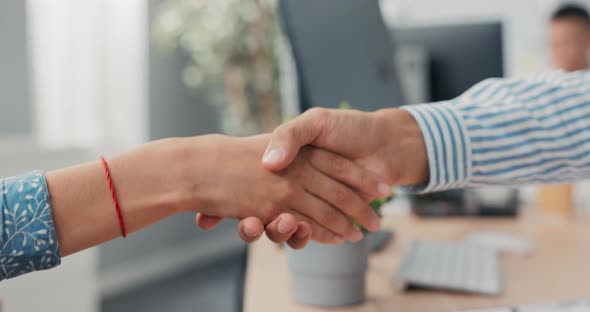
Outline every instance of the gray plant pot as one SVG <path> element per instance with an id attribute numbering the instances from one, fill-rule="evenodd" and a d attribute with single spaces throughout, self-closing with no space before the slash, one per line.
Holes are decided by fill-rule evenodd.
<path id="1" fill-rule="evenodd" d="M 292 298 L 296 303 L 326 307 L 333 307 L 359 304 L 365 301 L 365 281 L 369 250 L 369 245 L 364 238 L 360 243 L 344 243 L 340 245 L 324 245 L 311 242 L 302 250 L 294 250 L 288 247 L 288 258 L 291 277 L 291 286 Z"/>

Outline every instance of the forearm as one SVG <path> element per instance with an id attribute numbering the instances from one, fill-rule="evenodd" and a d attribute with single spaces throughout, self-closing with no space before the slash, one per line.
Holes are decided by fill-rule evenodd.
<path id="1" fill-rule="evenodd" d="M 181 156 L 173 139 L 151 143 L 129 152 L 107 159 L 127 232 L 133 232 L 180 212 L 186 208 L 181 204 L 187 196 L 184 187 L 178 187 L 182 181 L 175 181 L 174 177 L 184 176 L 174 170 L 183 170 L 176 160 Z M 70 254 L 102 243 L 120 236 L 121 232 L 115 208 L 102 165 L 99 161 L 46 173 L 46 178 L 50 195 L 54 221 L 62 256 Z"/>
<path id="2" fill-rule="evenodd" d="M 549 75 L 520 79 L 491 79 L 480 83 L 457 99 L 445 102 L 405 107 L 419 123 L 428 149 L 430 180 L 423 190 L 427 192 L 459 187 L 487 185 L 508 185 L 528 183 L 554 183 L 579 179 L 590 175 L 590 143 L 588 138 L 590 131 L 590 81 L 587 73 L 576 73 L 568 74 L 556 72 Z"/>
<path id="3" fill-rule="evenodd" d="M 15 277 L 24 273 L 52 268 L 60 264 L 61 257 L 91 247 L 120 236 L 121 230 L 116 210 L 102 164 L 96 161 L 91 163 L 49 172 L 33 172 L 0 180 L 0 280 Z M 127 232 L 133 232 L 177 213 L 190 210 L 197 211 L 209 206 L 211 189 L 204 187 L 208 184 L 207 177 L 211 176 L 210 157 L 218 152 L 214 144 L 215 137 L 203 136 L 192 138 L 168 139 L 145 144 L 131 151 L 108 159 L 108 163 Z"/>

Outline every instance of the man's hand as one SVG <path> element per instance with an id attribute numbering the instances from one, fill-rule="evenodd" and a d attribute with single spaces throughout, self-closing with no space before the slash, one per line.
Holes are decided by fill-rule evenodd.
<path id="1" fill-rule="evenodd" d="M 308 111 L 297 118 L 278 127 L 274 132 L 263 158 L 263 167 L 273 171 L 282 170 L 293 161 L 303 146 L 310 145 L 334 152 L 354 161 L 363 167 L 383 177 L 385 184 L 381 185 L 383 194 L 393 185 L 412 185 L 428 181 L 428 161 L 424 141 L 418 125 L 408 112 L 397 109 L 387 109 L 372 113 L 349 110 L 340 110 L 316 108 Z M 241 221 L 239 228 L 241 237 L 250 242 L 257 240 L 262 234 L 264 227 L 261 221 L 254 218 L 248 218 Z M 266 226 L 266 232 L 269 237 L 280 237 L 282 241 L 286 240 L 297 247 L 304 245 L 307 241 L 298 240 L 295 234 L 289 237 L 281 236 L 277 220 Z M 308 224 L 295 222 L 285 213 L 277 219 L 287 219 L 291 233 L 307 232 Z M 349 169 L 342 163 L 333 163 L 329 175 L 342 173 Z M 202 227 L 208 223 L 214 223 L 220 221 L 201 216 L 197 223 Z"/>
<path id="2" fill-rule="evenodd" d="M 424 141 L 418 125 L 410 114 L 402 110 L 396 109 L 387 109 L 371 113 L 349 110 L 342 110 L 315 108 L 305 113 L 298 118 L 280 126 L 274 131 L 270 142 L 263 158 L 263 166 L 268 169 L 274 171 L 283 169 L 294 160 L 300 148 L 306 145 L 311 145 L 339 154 L 384 177 L 388 185 L 411 185 L 428 181 L 428 170 L 427 157 Z M 334 170 L 338 171 L 338 166 L 334 166 Z"/>

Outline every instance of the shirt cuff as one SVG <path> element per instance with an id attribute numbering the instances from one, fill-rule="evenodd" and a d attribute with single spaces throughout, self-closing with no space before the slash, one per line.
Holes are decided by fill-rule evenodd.
<path id="1" fill-rule="evenodd" d="M 429 168 L 429 182 L 424 185 L 418 185 L 407 188 L 408 191 L 425 193 L 463 187 L 467 185 L 471 175 L 471 146 L 466 127 L 460 114 L 449 101 L 436 103 L 405 106 L 401 108 L 410 113 L 416 121 L 422 133 L 427 151 Z"/>
<path id="2" fill-rule="evenodd" d="M 37 171 L 0 180 L 0 198 L 1 202 L 0 221 L 0 280 L 15 277 L 25 273 L 52 268 L 59 265 L 61 261 L 61 256 L 53 220 L 52 209 L 45 177 L 42 172 Z"/>

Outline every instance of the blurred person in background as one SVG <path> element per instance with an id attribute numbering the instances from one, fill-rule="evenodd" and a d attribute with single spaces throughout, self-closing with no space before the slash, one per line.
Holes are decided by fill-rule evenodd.
<path id="1" fill-rule="evenodd" d="M 587 10 L 583 6 L 575 4 L 567 4 L 558 8 L 551 17 L 548 31 L 550 55 L 552 64 L 555 68 L 569 72 L 588 69 L 588 52 L 590 48 L 590 16 Z"/>
<path id="2" fill-rule="evenodd" d="M 588 69 L 588 52 L 590 48 L 590 16 L 585 8 L 581 5 L 570 3 L 558 7 L 551 16 L 549 23 L 548 36 L 548 40 L 551 63 L 553 68 L 567 72 L 571 72 Z M 556 210 L 571 211 L 573 207 L 574 190 L 574 186 L 570 184 L 564 184 L 560 185 L 549 185 L 540 187 L 539 199 L 538 200 L 543 210 Z"/>

